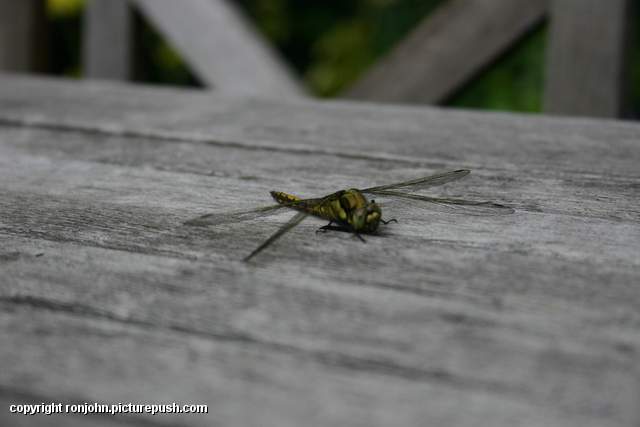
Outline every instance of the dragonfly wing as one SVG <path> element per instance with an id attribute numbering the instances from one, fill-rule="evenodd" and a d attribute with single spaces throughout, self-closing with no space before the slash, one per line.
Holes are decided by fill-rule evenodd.
<path id="1" fill-rule="evenodd" d="M 366 193 L 374 193 L 379 191 L 394 190 L 400 188 L 404 188 L 412 190 L 418 190 L 430 187 L 442 185 L 462 178 L 470 173 L 470 170 L 464 169 L 451 171 L 420 178 L 398 183 L 367 188 L 359 191 Z"/>
<path id="2" fill-rule="evenodd" d="M 211 213 L 186 221 L 183 225 L 194 226 L 202 226 L 226 224 L 256 219 L 262 217 L 273 215 L 281 213 L 283 208 L 292 208 L 290 209 L 303 208 L 308 209 L 312 207 L 316 204 L 322 201 L 322 199 L 302 199 L 275 205 L 261 207 L 243 211 L 215 213 Z"/>
<path id="3" fill-rule="evenodd" d="M 476 214 L 480 215 L 493 214 L 511 214 L 515 212 L 513 208 L 500 204 L 488 201 L 475 201 L 451 198 L 445 198 L 426 196 L 415 194 L 398 192 L 394 191 L 380 190 L 371 193 L 373 194 L 388 197 L 410 200 L 422 201 L 440 205 L 448 206 L 454 209 L 460 209 L 466 214 Z"/>
<path id="4" fill-rule="evenodd" d="M 254 219 L 265 216 L 273 215 L 281 212 L 286 205 L 278 204 L 279 205 L 274 205 L 262 207 L 244 211 L 213 213 L 206 214 L 196 218 L 186 221 L 183 225 L 194 226 L 200 226 L 215 225 L 238 222 Z"/>
<path id="5" fill-rule="evenodd" d="M 246 257 L 244 259 L 245 262 L 247 262 L 256 255 L 274 242 L 287 232 L 291 230 L 306 218 L 309 214 L 305 212 L 299 212 L 295 215 L 286 223 L 265 241 Z"/>

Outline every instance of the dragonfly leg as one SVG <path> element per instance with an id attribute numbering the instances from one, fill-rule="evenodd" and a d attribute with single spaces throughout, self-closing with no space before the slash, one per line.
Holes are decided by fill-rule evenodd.
<path id="1" fill-rule="evenodd" d="M 326 225 L 317 229 L 315 232 L 316 232 L 316 234 L 321 232 L 324 233 L 328 231 L 332 227 L 333 223 L 333 221 L 330 221 L 329 224 Z"/>
<path id="2" fill-rule="evenodd" d="M 329 224 L 319 228 L 316 230 L 316 234 L 317 233 L 323 232 L 322 233 L 329 231 L 329 230 L 334 231 L 351 232 L 351 230 L 346 228 L 342 226 L 337 226 L 333 225 L 332 226 L 333 222 L 330 222 Z"/>
<path id="3" fill-rule="evenodd" d="M 335 226 L 332 220 L 330 223 L 316 230 L 316 233 L 322 232 L 323 233 L 329 231 L 329 230 L 334 231 L 348 232 L 351 233 L 364 243 L 366 243 L 366 241 L 360 234 L 356 232 L 351 228 L 339 225 Z"/>
<path id="4" fill-rule="evenodd" d="M 361 242 L 366 243 L 366 241 L 359 233 L 355 232 L 354 231 L 354 236 L 358 238 Z"/>
<path id="5" fill-rule="evenodd" d="M 381 222 L 385 225 L 387 225 L 393 222 L 396 223 L 398 223 L 397 219 L 393 218 L 391 219 L 386 221 L 382 219 L 381 218 Z"/>

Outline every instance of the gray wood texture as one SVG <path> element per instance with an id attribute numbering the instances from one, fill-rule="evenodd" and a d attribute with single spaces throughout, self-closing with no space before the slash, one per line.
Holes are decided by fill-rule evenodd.
<path id="1" fill-rule="evenodd" d="M 0 70 L 27 72 L 40 70 L 45 62 L 44 56 L 46 51 L 44 45 L 42 36 L 43 30 L 43 2 L 39 0 L 24 0 L 20 1 L 10 0 L 0 0 Z"/>
<path id="2" fill-rule="evenodd" d="M 219 90 L 247 94 L 256 94 L 280 97 L 292 97 L 301 96 L 303 92 L 288 68 L 232 4 L 224 0 L 131 0 L 177 50 L 204 84 Z"/>
<path id="3" fill-rule="evenodd" d="M 74 417 L 67 425 L 242 426 L 637 426 L 640 422 L 640 125 L 632 123 L 332 102 L 265 100 L 179 90 L 0 76 L 0 396 L 3 405 L 19 402 L 177 402 L 209 404 L 208 415 Z M 291 216 L 286 214 L 260 220 L 206 228 L 184 227 L 183 222 L 198 215 L 270 204 L 268 190 L 278 189 L 310 197 L 348 187 L 387 183 L 460 167 L 474 170 L 468 178 L 428 193 L 506 202 L 517 210 L 510 216 L 477 216 L 414 204 L 384 204 L 383 213 L 400 220 L 363 243 L 343 233 L 314 234 L 321 221 L 309 219 L 247 265 L 240 260 Z M 15 417 L 0 410 L 1 425 L 44 425 L 59 422 L 60 417 Z"/>
<path id="4" fill-rule="evenodd" d="M 545 110 L 550 113 L 602 117 L 620 117 L 624 115 L 626 105 L 628 88 L 628 62 L 630 54 L 631 25 L 633 18 L 631 12 L 632 0 L 553 0 L 552 21 L 548 51 L 545 96 Z"/>
<path id="5" fill-rule="evenodd" d="M 543 19 L 548 7 L 548 0 L 449 0 L 430 15 L 404 40 L 368 72 L 346 93 L 346 97 L 383 102 L 401 102 L 435 104 L 444 101 L 458 90 Z"/>
<path id="6" fill-rule="evenodd" d="M 85 77 L 118 80 L 130 80 L 133 73 L 132 57 L 133 53 L 133 16 L 131 7 L 127 0 L 91 0 L 86 3 L 84 19 L 83 38 L 83 69 Z"/>

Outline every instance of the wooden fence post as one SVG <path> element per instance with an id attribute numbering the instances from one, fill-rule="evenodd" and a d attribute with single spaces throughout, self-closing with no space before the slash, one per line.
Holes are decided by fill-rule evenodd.
<path id="1" fill-rule="evenodd" d="M 604 117 L 619 117 L 623 116 L 626 100 L 627 66 L 631 21 L 631 0 L 554 0 L 551 15 L 551 28 L 547 62 L 547 71 L 545 93 L 545 111 L 550 113 Z"/>
<path id="2" fill-rule="evenodd" d="M 101 78 L 119 80 L 127 80 L 131 78 L 133 69 L 132 65 L 133 23 L 131 6 L 127 0 L 89 0 L 86 5 L 83 38 L 83 56 L 84 76 L 92 78 Z"/>
<path id="3" fill-rule="evenodd" d="M 46 49 L 43 42 L 44 16 L 44 0 L 0 0 L 0 70 L 23 72 L 38 70 L 42 69 L 46 62 L 45 57 Z"/>

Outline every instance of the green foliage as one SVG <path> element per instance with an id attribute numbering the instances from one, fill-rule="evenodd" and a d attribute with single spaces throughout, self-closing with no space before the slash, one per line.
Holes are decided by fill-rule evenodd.
<path id="1" fill-rule="evenodd" d="M 541 112 L 542 106 L 544 63 L 544 54 L 548 29 L 544 27 L 527 36 L 514 48 L 449 100 L 448 104 L 455 107 L 489 109 L 494 110 L 507 110 L 529 112 Z"/>
<path id="2" fill-rule="evenodd" d="M 241 0 L 240 4 L 250 16 L 259 29 L 266 34 L 281 52 L 292 64 L 315 94 L 321 96 L 335 96 L 350 85 L 377 59 L 408 33 L 412 27 L 444 0 L 355 0 L 351 1 L 331 0 L 322 1 L 276 0 Z"/>
<path id="3" fill-rule="evenodd" d="M 51 16 L 58 17 L 71 16 L 78 15 L 83 8 L 85 3 L 85 0 L 47 0 L 46 4 L 48 12 Z"/>
<path id="4" fill-rule="evenodd" d="M 404 37 L 413 28 L 444 0 L 363 0 L 345 1 L 242 0 L 241 4 L 260 28 L 293 64 L 316 95 L 323 96 L 336 96 L 354 82 L 374 63 Z M 533 112 L 541 110 L 546 30 L 539 30 L 521 42 L 508 54 L 474 81 L 454 96 L 448 104 L 459 107 L 527 111 Z"/>
<path id="5" fill-rule="evenodd" d="M 76 77 L 80 77 L 81 73 L 80 60 L 80 55 L 81 45 L 80 41 L 81 29 L 81 15 L 84 4 L 83 0 L 48 0 L 46 6 L 48 17 L 48 29 L 51 36 L 47 38 L 48 43 L 47 50 L 49 52 L 48 63 L 48 71 L 54 74 Z"/>
<path id="6" fill-rule="evenodd" d="M 187 86 L 198 86 L 197 80 L 189 70 L 182 60 L 179 54 L 149 25 L 140 16 L 136 15 L 135 19 L 136 23 L 135 27 L 137 40 L 134 54 L 135 64 L 134 80 L 142 82 L 158 84 L 167 84 Z"/>

